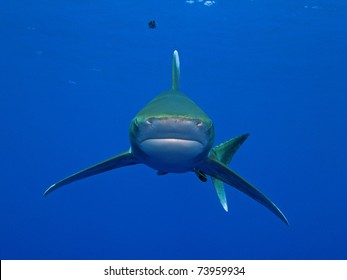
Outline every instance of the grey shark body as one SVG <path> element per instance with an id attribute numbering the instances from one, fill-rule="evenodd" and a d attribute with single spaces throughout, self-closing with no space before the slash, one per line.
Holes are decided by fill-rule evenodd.
<path id="1" fill-rule="evenodd" d="M 131 146 L 129 150 L 88 168 L 80 171 L 50 186 L 44 193 L 44 196 L 60 187 L 81 179 L 114 169 L 135 164 L 144 164 L 156 170 L 158 174 L 194 172 L 202 182 L 207 180 L 206 175 L 211 177 L 220 201 L 224 209 L 228 211 L 223 182 L 246 194 L 266 207 L 288 225 L 288 221 L 276 205 L 261 192 L 227 166 L 235 153 L 248 136 L 248 134 L 241 135 L 212 148 L 214 140 L 214 128 L 212 120 L 195 103 L 179 90 L 180 68 L 178 52 L 174 50 L 172 68 L 172 88 L 159 95 L 149 103 L 135 116 L 130 125 L 129 136 Z"/>

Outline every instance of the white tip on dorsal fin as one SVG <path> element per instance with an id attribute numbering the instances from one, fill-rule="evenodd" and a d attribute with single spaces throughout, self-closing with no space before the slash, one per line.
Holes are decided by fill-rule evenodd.
<path id="1" fill-rule="evenodd" d="M 178 91 L 179 89 L 180 70 L 180 64 L 178 52 L 176 49 L 173 53 L 172 71 L 172 89 Z"/>

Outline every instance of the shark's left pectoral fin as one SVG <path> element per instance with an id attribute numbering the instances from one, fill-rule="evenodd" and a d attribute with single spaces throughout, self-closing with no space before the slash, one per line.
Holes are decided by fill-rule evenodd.
<path id="1" fill-rule="evenodd" d="M 268 198 L 260 191 L 249 183 L 235 172 L 233 171 L 227 166 L 216 159 L 208 158 L 202 165 L 198 167 L 199 170 L 226 183 L 244 193 L 263 205 L 267 208 L 277 216 L 284 222 L 289 225 L 288 221 L 284 215 L 278 207 Z"/>
<path id="2" fill-rule="evenodd" d="M 49 187 L 44 193 L 44 196 L 53 191 L 63 186 L 73 182 L 79 180 L 101 173 L 117 168 L 123 167 L 124 166 L 131 165 L 139 163 L 135 157 L 129 152 L 125 152 L 115 156 L 97 164 L 85 169 L 65 178 Z"/>

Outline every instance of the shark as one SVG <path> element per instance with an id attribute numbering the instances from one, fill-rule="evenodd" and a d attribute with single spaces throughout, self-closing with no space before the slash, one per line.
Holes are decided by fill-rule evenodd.
<path id="1" fill-rule="evenodd" d="M 122 167 L 138 164 L 143 164 L 157 171 L 158 176 L 170 173 L 178 173 L 193 172 L 203 182 L 207 182 L 207 175 L 211 178 L 220 202 L 224 210 L 228 212 L 228 206 L 224 186 L 226 184 L 240 191 L 264 206 L 289 226 L 288 220 L 279 208 L 266 196 L 259 190 L 239 175 L 228 166 L 236 152 L 249 135 L 248 133 L 233 138 L 214 147 L 213 146 L 215 135 L 213 122 L 207 114 L 193 101 L 187 95 L 180 91 L 180 63 L 178 51 L 173 51 L 172 67 L 172 85 L 170 89 L 160 94 L 148 103 L 131 121 L 129 130 L 130 148 L 124 152 L 114 156 L 71 175 L 52 185 L 44 192 L 45 196 L 61 187 L 81 179 Z"/>

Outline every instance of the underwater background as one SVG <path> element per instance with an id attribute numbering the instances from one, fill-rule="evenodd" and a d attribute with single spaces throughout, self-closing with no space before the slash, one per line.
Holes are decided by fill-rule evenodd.
<path id="1" fill-rule="evenodd" d="M 50 1 L 0 0 L 0 259 L 347 259 L 347 5 L 345 1 L 331 0 L 225 0 L 205 1 L 165 0 L 160 1 L 70 0 Z M 216 144 L 247 132 L 251 135 L 237 153 L 230 166 L 274 201 L 290 221 L 289 227 L 264 207 L 230 186 L 225 186 L 229 205 L 228 214 L 221 207 L 211 181 L 203 183 L 192 173 L 157 176 L 156 171 L 142 165 L 121 168 L 68 185 L 43 198 L 43 193 L 50 185 L 73 173 L 129 149 L 128 129 L 131 120 L 144 105 L 159 93 L 170 88 L 172 51 L 179 50 L 181 65 L 181 90 L 197 103 L 215 122 Z M 147 23 L 154 19 L 157 27 L 151 30 Z"/>

